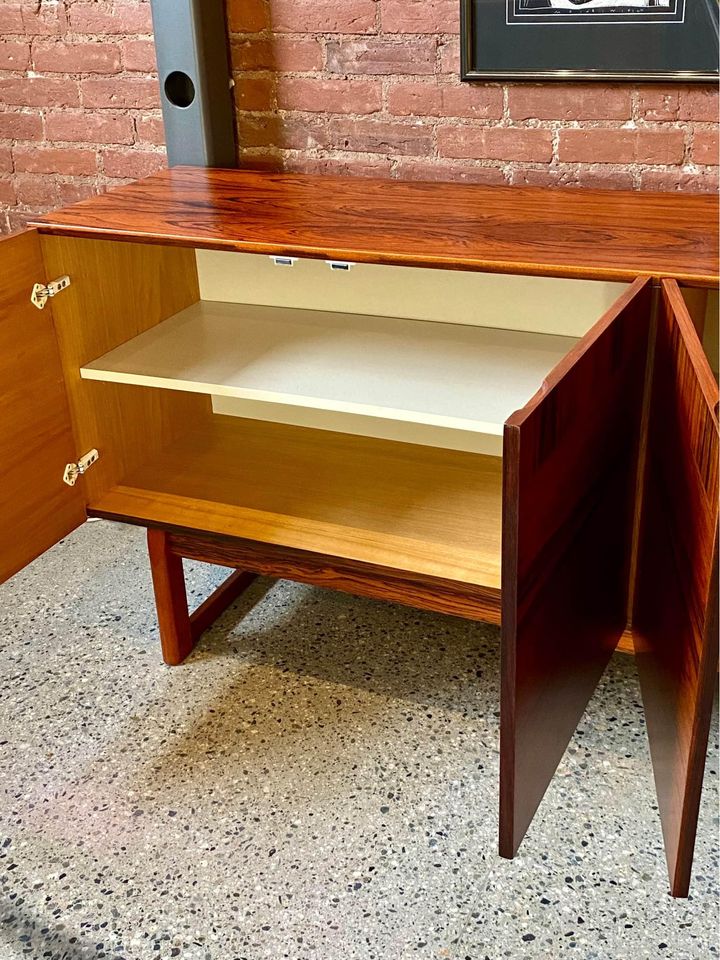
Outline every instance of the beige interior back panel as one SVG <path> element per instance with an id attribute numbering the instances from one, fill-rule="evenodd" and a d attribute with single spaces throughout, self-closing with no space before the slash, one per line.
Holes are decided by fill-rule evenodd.
<path id="1" fill-rule="evenodd" d="M 503 446 L 503 434 L 479 433 L 439 426 L 360 415 L 349 416 L 335 411 L 309 408 L 223 396 L 212 395 L 212 409 L 215 414 L 342 433 L 358 436 L 402 442 L 437 448 L 475 453 L 502 458 Z"/>
<path id="2" fill-rule="evenodd" d="M 334 271 L 322 260 L 299 259 L 291 266 L 276 266 L 269 256 L 216 251 L 198 250 L 196 254 L 201 299 L 291 307 L 494 327 L 575 337 L 582 337 L 628 286 L 622 283 L 499 275 L 460 271 L 365 264 L 355 264 L 347 271 Z"/>

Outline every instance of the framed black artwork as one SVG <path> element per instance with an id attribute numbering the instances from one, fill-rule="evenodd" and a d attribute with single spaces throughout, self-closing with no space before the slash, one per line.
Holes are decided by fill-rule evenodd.
<path id="1" fill-rule="evenodd" d="M 461 0 L 461 71 L 463 80 L 572 80 L 717 81 L 720 52 L 718 37 L 718 0 Z"/>

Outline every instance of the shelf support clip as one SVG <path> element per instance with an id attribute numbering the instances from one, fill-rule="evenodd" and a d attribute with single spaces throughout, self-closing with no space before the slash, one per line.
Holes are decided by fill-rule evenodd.
<path id="1" fill-rule="evenodd" d="M 326 263 L 332 271 L 348 272 L 355 264 L 351 262 L 340 260 L 325 260 Z"/>

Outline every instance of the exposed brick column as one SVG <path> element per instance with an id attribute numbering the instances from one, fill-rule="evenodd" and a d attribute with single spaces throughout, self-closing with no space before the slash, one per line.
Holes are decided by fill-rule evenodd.
<path id="1" fill-rule="evenodd" d="M 24 0 L 20 2 L 1 0 L 0 5 L 0 231 L 21 228 L 28 217 L 88 196 L 106 187 L 148 174 L 166 165 L 160 109 L 149 1 L 143 0 L 110 0 L 100 3 L 81 0 Z"/>

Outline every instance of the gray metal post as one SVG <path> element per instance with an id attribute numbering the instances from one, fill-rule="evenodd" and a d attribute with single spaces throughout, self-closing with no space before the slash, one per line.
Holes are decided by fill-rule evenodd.
<path id="1" fill-rule="evenodd" d="M 224 0 L 151 0 L 151 4 L 169 165 L 193 165 L 213 167 L 237 167 L 234 127 L 234 114 Z"/>

